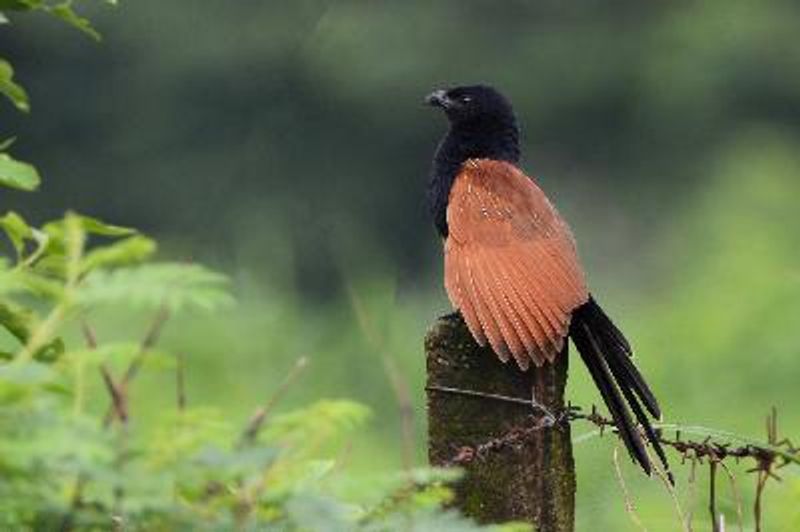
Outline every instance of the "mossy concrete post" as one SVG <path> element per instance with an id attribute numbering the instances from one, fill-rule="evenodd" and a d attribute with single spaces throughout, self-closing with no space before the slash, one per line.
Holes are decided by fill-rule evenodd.
<path id="1" fill-rule="evenodd" d="M 513 403 L 484 397 L 444 392 L 440 388 L 452 388 L 519 398 L 529 398 L 533 388 L 537 401 L 555 414 L 563 411 L 568 358 L 562 355 L 556 363 L 522 372 L 511 362 L 503 364 L 489 348 L 482 348 L 475 343 L 460 316 L 439 318 L 425 338 L 427 361 L 427 398 L 429 429 L 428 451 L 430 463 L 435 466 L 461 465 L 466 474 L 455 486 L 455 506 L 481 523 L 496 523 L 513 520 L 530 522 L 540 532 L 574 531 L 575 472 L 569 424 L 565 421 L 535 431 L 537 414 L 530 405 Z"/>

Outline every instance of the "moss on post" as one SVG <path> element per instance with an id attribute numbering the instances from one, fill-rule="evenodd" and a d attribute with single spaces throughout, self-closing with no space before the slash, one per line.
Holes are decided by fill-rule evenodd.
<path id="1" fill-rule="evenodd" d="M 526 430 L 535 425 L 534 410 L 528 405 L 445 392 L 432 389 L 445 387 L 527 399 L 534 388 L 537 401 L 555 413 L 563 410 L 568 358 L 560 355 L 557 363 L 522 372 L 513 363 L 503 364 L 489 348 L 481 348 L 475 343 L 460 316 L 440 318 L 426 335 L 429 435 L 429 460 L 432 465 L 447 466 L 457 463 L 465 467 L 466 475 L 455 487 L 457 508 L 482 523 L 496 523 L 513 520 L 532 522 L 538 531 L 572 531 L 574 527 L 575 474 L 569 423 L 565 422 L 537 430 Z"/>

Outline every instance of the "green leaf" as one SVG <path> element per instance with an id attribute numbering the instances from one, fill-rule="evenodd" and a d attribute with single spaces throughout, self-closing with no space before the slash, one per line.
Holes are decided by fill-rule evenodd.
<path id="1" fill-rule="evenodd" d="M 66 364 L 79 362 L 92 366 L 97 366 L 101 364 L 111 364 L 111 367 L 127 367 L 136 359 L 141 357 L 143 367 L 158 371 L 174 369 L 176 364 L 175 356 L 158 349 L 148 349 L 144 351 L 138 342 L 110 342 L 99 345 L 95 348 L 86 348 L 71 350 L 65 353 L 62 359 Z"/>
<path id="2" fill-rule="evenodd" d="M 79 220 L 84 231 L 89 234 L 93 234 L 102 236 L 117 237 L 131 235 L 137 232 L 135 229 L 107 223 L 92 217 L 81 215 L 75 215 Z"/>
<path id="3" fill-rule="evenodd" d="M 318 401 L 307 407 L 290 412 L 274 416 L 269 425 L 262 431 L 266 441 L 279 440 L 285 440 L 292 441 L 299 448 L 312 442 L 337 437 L 364 424 L 370 414 L 370 409 L 359 403 L 346 399 L 332 400 L 326 400 Z"/>
<path id="4" fill-rule="evenodd" d="M 31 292 L 26 282 L 29 272 L 24 271 L 17 269 L 10 269 L 4 259 L 0 263 L 1 266 L 0 271 L 0 296 L 8 296 L 6 295 Z"/>
<path id="5" fill-rule="evenodd" d="M 63 283 L 59 280 L 41 274 L 37 271 L 26 268 L 17 268 L 13 270 L 0 271 L 0 295 L 17 294 L 30 294 L 35 296 L 57 301 L 63 297 L 64 289 Z"/>
<path id="6" fill-rule="evenodd" d="M 206 446 L 193 457 L 192 462 L 198 466 L 223 470 L 232 475 L 241 475 L 264 470 L 280 455 L 277 449 L 268 447 L 256 447 L 226 451 L 213 446 Z"/>
<path id="7" fill-rule="evenodd" d="M 32 230 L 22 217 L 15 212 L 11 211 L 0 219 L 0 225 L 10 239 L 19 259 L 23 256 L 25 244 L 25 240 L 33 238 Z"/>
<path id="8" fill-rule="evenodd" d="M 38 324 L 38 319 L 33 311 L 22 307 L 10 301 L 0 302 L 0 324 L 14 336 L 20 343 L 25 344 L 28 340 L 32 331 Z"/>
<path id="9" fill-rule="evenodd" d="M 445 468 L 423 467 L 421 468 L 414 468 L 407 472 L 403 472 L 402 477 L 409 480 L 416 485 L 428 485 L 438 483 L 452 483 L 463 477 L 463 470 L 451 467 Z"/>
<path id="10" fill-rule="evenodd" d="M 13 68 L 7 60 L 0 59 L 0 93 L 4 94 L 18 109 L 27 113 L 30 109 L 28 96 L 24 88 L 17 84 L 13 79 L 14 73 Z"/>
<path id="11" fill-rule="evenodd" d="M 100 40 L 101 36 L 92 26 L 89 20 L 77 14 L 72 7 L 73 0 L 61 0 L 57 2 L 46 2 L 42 0 L 0 0 L 0 10 L 23 11 L 37 10 L 43 12 L 48 13 L 96 40 Z M 106 4 L 113 5 L 117 4 L 117 0 L 105 0 Z"/>
<path id="12" fill-rule="evenodd" d="M 0 326 L 4 327 L 11 334 L 23 345 L 27 344 L 31 336 L 39 325 L 39 318 L 33 310 L 28 309 L 9 301 L 2 301 L 0 304 Z M 62 339 L 57 338 L 40 347 L 34 355 L 34 359 L 41 362 L 51 362 L 57 359 L 64 353 L 65 347 Z"/>
<path id="13" fill-rule="evenodd" d="M 502 529 L 493 526 L 484 527 L 452 510 L 440 511 L 425 510 L 414 512 L 410 514 L 398 512 L 379 522 L 372 523 L 362 528 L 363 532 L 376 532 L 390 530 L 412 530 L 416 532 L 467 532 L 498 531 Z"/>
<path id="14" fill-rule="evenodd" d="M 361 512 L 357 506 L 341 502 L 326 496 L 308 493 L 292 497 L 285 506 L 292 522 L 301 530 L 317 532 L 348 532 L 355 529 L 355 523 Z"/>
<path id="15" fill-rule="evenodd" d="M 66 349 L 65 343 L 62 338 L 55 338 L 44 345 L 35 352 L 33 356 L 34 360 L 45 363 L 53 362 L 57 360 L 62 356 Z"/>
<path id="16" fill-rule="evenodd" d="M 115 237 L 128 236 L 136 233 L 135 229 L 115 225 L 104 222 L 96 218 L 91 217 L 74 213 L 70 213 L 62 219 L 51 221 L 44 225 L 43 230 L 55 238 L 62 239 L 65 231 L 67 217 L 73 217 L 78 220 L 81 229 L 86 233 L 102 236 Z"/>
<path id="17" fill-rule="evenodd" d="M 101 267 L 114 267 L 143 261 L 152 255 L 156 249 L 156 244 L 153 240 L 143 236 L 137 235 L 114 243 L 108 246 L 104 246 L 88 252 L 83 261 L 82 269 L 85 273 Z"/>
<path id="18" fill-rule="evenodd" d="M 159 419 L 159 424 L 148 444 L 154 465 L 173 465 L 186 462 L 193 470 L 199 465 L 204 465 L 210 469 L 215 469 L 223 466 L 214 462 L 214 451 L 205 454 L 207 449 L 219 449 L 228 448 L 228 443 L 234 430 L 228 415 L 217 409 L 205 407 L 190 407 L 179 412 L 166 410 Z M 198 453 L 205 455 L 201 457 Z"/>
<path id="19" fill-rule="evenodd" d="M 76 28 L 97 41 L 101 41 L 101 36 L 92 26 L 89 20 L 78 15 L 72 8 L 69 1 L 52 7 L 49 10 L 53 15 L 70 25 Z"/>
<path id="20" fill-rule="evenodd" d="M 212 310 L 232 303 L 232 298 L 227 291 L 228 279 L 223 275 L 212 271 L 198 265 L 189 265 L 170 263 L 162 263 L 120 268 L 112 271 L 104 270 L 95 270 L 87 276 L 79 291 L 79 301 L 85 305 L 120 304 L 154 308 L 164 305 L 173 312 L 185 307 L 192 307 L 208 310 Z"/>
<path id="21" fill-rule="evenodd" d="M 15 143 L 16 139 L 16 137 L 11 137 L 0 142 L 0 152 L 2 152 L 6 151 Z"/>
<path id="22" fill-rule="evenodd" d="M 73 230 L 77 229 L 81 235 L 95 235 L 109 237 L 118 237 L 131 235 L 137 232 L 133 229 L 109 224 L 95 218 L 81 215 L 70 212 L 64 218 L 46 223 L 43 227 L 40 235 L 34 233 L 34 237 L 44 237 L 37 238 L 37 242 L 41 240 L 46 247 L 42 250 L 37 250 L 36 255 L 35 267 L 38 272 L 62 278 L 66 273 L 66 256 L 69 242 L 68 221 L 72 224 Z M 133 244 L 134 249 L 128 249 L 129 254 L 145 251 L 143 243 Z M 25 262 L 34 263 L 33 256 Z M 92 260 L 102 260 L 101 256 Z M 87 268 L 83 268 L 84 273 Z"/>
<path id="23" fill-rule="evenodd" d="M 45 233 L 31 226 L 16 212 L 10 211 L 0 219 L 0 226 L 4 230 L 11 241 L 17 255 L 18 262 L 24 261 L 24 265 L 29 265 L 35 262 L 44 252 L 49 241 L 49 236 Z M 27 240 L 33 240 L 36 244 L 36 249 L 26 258 L 24 257 L 25 253 L 25 244 Z"/>
<path id="24" fill-rule="evenodd" d="M 0 0 L 0 9 L 8 10 L 21 11 L 25 11 L 38 8 L 42 4 L 42 0 Z"/>
<path id="25" fill-rule="evenodd" d="M 0 153 L 0 185 L 26 191 L 32 191 L 38 188 L 40 181 L 40 177 L 36 169 L 30 164 L 13 159 L 6 153 Z"/>
<path id="26" fill-rule="evenodd" d="M 54 378 L 54 373 L 49 366 L 36 362 L 30 362 L 23 364 L 9 364 L 0 366 L 0 382 L 6 382 L 20 384 L 39 384 L 50 381 Z"/>

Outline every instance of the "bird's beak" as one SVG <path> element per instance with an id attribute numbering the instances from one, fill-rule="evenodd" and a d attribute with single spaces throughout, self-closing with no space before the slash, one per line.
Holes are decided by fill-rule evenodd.
<path id="1" fill-rule="evenodd" d="M 447 108 L 451 102 L 447 96 L 446 90 L 440 89 L 434 91 L 428 95 L 425 99 L 425 104 L 435 107 Z"/>

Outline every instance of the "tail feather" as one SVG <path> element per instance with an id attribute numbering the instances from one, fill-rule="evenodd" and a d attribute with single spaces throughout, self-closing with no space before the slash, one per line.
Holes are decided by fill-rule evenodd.
<path id="1" fill-rule="evenodd" d="M 624 384 L 631 387 L 653 417 L 660 419 L 661 413 L 657 400 L 631 359 L 632 351 L 626 339 L 597 304 L 591 299 L 586 305 L 590 305 L 587 310 L 585 318 L 589 323 L 589 327 L 600 343 L 600 350 L 610 367 L 615 378 L 620 385 Z"/>
<path id="2" fill-rule="evenodd" d="M 587 312 L 587 317 L 591 319 L 596 326 L 596 329 L 612 341 L 629 356 L 633 355 L 632 349 L 629 343 L 623 334 L 615 325 L 599 305 L 598 306 L 591 296 L 586 308 L 590 308 L 591 312 Z"/>
<path id="3" fill-rule="evenodd" d="M 655 397 L 631 359 L 632 351 L 627 340 L 590 296 L 589 301 L 574 311 L 570 328 L 570 335 L 602 396 L 617 426 L 618 431 L 631 456 L 649 476 L 653 468 L 641 434 L 631 416 L 631 412 L 644 431 L 646 438 L 655 451 L 665 470 L 669 472 L 666 456 L 642 404 L 653 417 L 660 418 L 660 409 Z"/>
<path id="4" fill-rule="evenodd" d="M 632 457 L 638 462 L 648 475 L 651 473 L 651 464 L 641 438 L 634 424 L 610 373 L 608 367 L 590 333 L 585 324 L 580 324 L 571 334 L 575 345 L 588 369 L 606 404 L 617 426 L 619 433 Z"/>
<path id="5" fill-rule="evenodd" d="M 664 469 L 672 479 L 665 453 L 662 447 L 647 415 L 634 394 L 635 389 L 632 382 L 628 380 L 628 376 L 626 372 L 629 366 L 636 370 L 632 363 L 629 359 L 625 358 L 624 361 L 628 365 L 622 364 L 616 360 L 614 356 L 609 356 L 608 359 L 611 372 L 617 382 L 635 417 L 644 430 L 646 436 L 656 453 Z M 645 405 L 654 417 L 660 417 L 660 411 L 657 415 L 654 411 L 658 412 L 658 407 L 656 403 L 653 409 L 645 401 Z M 637 370 L 636 374 L 641 382 L 645 383 Z M 650 392 L 650 395 L 655 402 L 655 399 Z"/>

